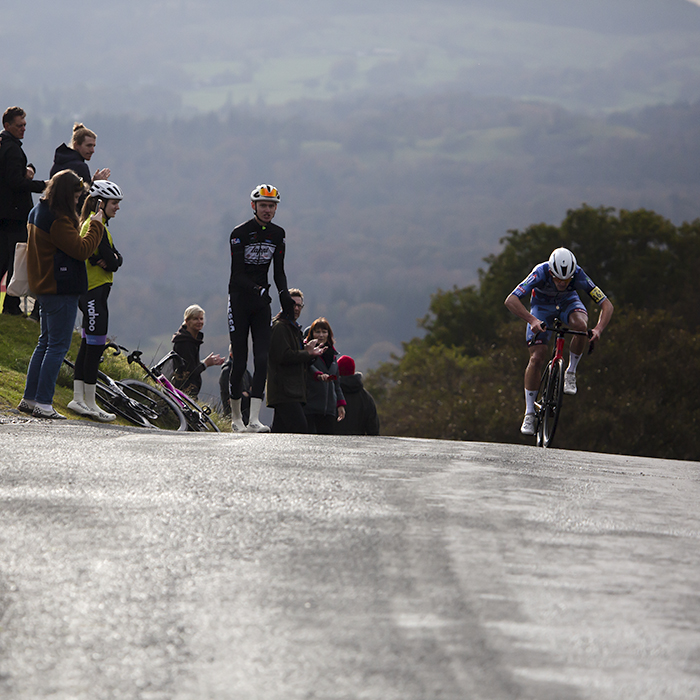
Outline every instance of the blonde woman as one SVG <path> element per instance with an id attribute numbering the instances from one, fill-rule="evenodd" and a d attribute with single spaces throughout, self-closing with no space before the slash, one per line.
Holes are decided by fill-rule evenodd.
<path id="1" fill-rule="evenodd" d="M 197 398 L 202 384 L 201 374 L 207 367 L 224 364 L 224 359 L 220 355 L 211 353 L 201 362 L 199 358 L 199 351 L 204 337 L 202 331 L 205 321 L 205 311 L 198 305 L 194 304 L 188 307 L 184 313 L 183 323 L 179 330 L 172 336 L 173 349 L 182 359 L 181 367 L 177 370 L 173 378 L 173 384 L 193 398 Z"/>

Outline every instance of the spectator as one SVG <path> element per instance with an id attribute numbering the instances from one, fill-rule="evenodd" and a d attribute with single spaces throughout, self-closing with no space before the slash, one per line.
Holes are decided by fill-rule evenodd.
<path id="1" fill-rule="evenodd" d="M 77 312 L 79 296 L 87 291 L 88 283 L 85 262 L 100 244 L 104 231 L 101 210 L 91 217 L 86 235 L 81 237 L 76 209 L 78 201 L 85 188 L 84 181 L 69 169 L 55 174 L 48 183 L 44 195 L 29 214 L 27 260 L 29 285 L 40 304 L 41 333 L 29 364 L 23 397 L 18 406 L 19 410 L 43 418 L 66 418 L 53 408 L 52 402 L 59 370 L 71 342 Z"/>
<path id="2" fill-rule="evenodd" d="M 88 183 L 100 180 L 108 180 L 111 173 L 109 168 L 97 170 L 92 177 L 86 161 L 90 161 L 96 147 L 96 134 L 81 123 L 75 122 L 70 148 L 64 142 L 55 150 L 54 162 L 50 172 L 51 176 L 63 169 L 71 169 Z"/>
<path id="3" fill-rule="evenodd" d="M 32 192 L 41 193 L 47 184 L 42 180 L 34 180 L 35 168 L 27 159 L 22 147 L 22 142 L 26 128 L 26 112 L 17 106 L 6 109 L 3 115 L 3 130 L 0 135 L 0 280 L 6 272 L 8 285 L 14 269 L 14 257 L 16 242 L 27 242 L 27 218 L 33 206 Z M 14 315 L 22 315 L 19 298 L 6 294 L 2 313 Z"/>
<path id="4" fill-rule="evenodd" d="M 80 296 L 79 305 L 82 312 L 82 340 L 75 364 L 74 381 L 74 397 L 67 407 L 79 414 L 104 422 L 113 421 L 117 415 L 101 410 L 96 403 L 96 386 L 100 361 L 107 341 L 108 321 L 108 298 L 111 291 L 114 273 L 121 265 L 124 260 L 114 246 L 113 239 L 107 225 L 120 208 L 120 202 L 123 198 L 121 189 L 114 183 L 107 180 L 95 180 L 83 205 L 81 217 L 81 236 L 87 235 L 92 215 L 101 214 L 105 232 L 101 242 L 86 263 L 88 282 L 88 292 Z"/>
<path id="5" fill-rule="evenodd" d="M 333 332 L 327 319 L 321 317 L 314 321 L 309 330 L 308 337 L 318 341 L 319 346 L 324 346 L 323 354 L 315 359 L 310 366 L 307 376 L 307 402 L 304 409 L 310 433 L 331 435 L 336 433 L 336 424 L 345 418 L 345 400 L 338 381 L 337 353 L 335 349 Z"/>
<path id="6" fill-rule="evenodd" d="M 289 295 L 284 267 L 285 251 L 285 230 L 272 223 L 281 196 L 274 186 L 262 184 L 255 188 L 250 195 L 254 217 L 233 230 L 230 237 L 231 267 L 228 310 L 229 330 L 233 356 L 230 387 L 232 424 L 232 431 L 269 432 L 269 427 L 260 423 L 259 416 L 264 392 L 268 350 L 270 342 L 271 300 L 269 292 L 268 272 L 272 262 L 274 266 L 273 277 L 282 302 L 285 298 L 287 308 L 293 308 Z M 240 383 L 247 366 L 249 333 L 253 342 L 254 368 L 249 422 L 247 428 L 242 421 Z"/>
<path id="7" fill-rule="evenodd" d="M 315 339 L 304 344 L 301 329 L 297 321 L 304 305 L 302 292 L 297 289 L 291 289 L 288 296 L 282 296 L 282 311 L 275 317 L 272 327 L 267 364 L 267 405 L 275 409 L 272 432 L 279 433 L 308 433 L 308 426 L 303 407 L 306 402 L 306 373 L 311 362 L 322 354 L 324 348 Z"/>
<path id="8" fill-rule="evenodd" d="M 379 421 L 374 400 L 370 393 L 364 388 L 362 374 L 355 371 L 355 361 L 350 357 L 345 355 L 338 358 L 339 381 L 346 401 L 345 419 L 337 427 L 337 434 L 348 435 L 379 435 Z"/>
<path id="9" fill-rule="evenodd" d="M 230 397 L 230 376 L 232 364 L 232 353 L 229 345 L 229 354 L 228 358 L 221 367 L 221 372 L 219 380 L 220 392 L 223 415 L 229 418 L 231 414 Z M 249 421 L 250 397 L 250 393 L 252 389 L 252 376 L 246 367 L 241 383 L 241 413 L 244 424 L 247 425 Z"/>
<path id="10" fill-rule="evenodd" d="M 184 313 L 184 321 L 181 327 L 172 337 L 173 349 L 183 360 L 182 366 L 175 372 L 173 379 L 174 386 L 196 399 L 201 388 L 202 381 L 201 374 L 208 367 L 215 365 L 222 365 L 225 361 L 220 355 L 211 353 L 201 362 L 199 358 L 199 350 L 204 338 L 202 331 L 205 321 L 205 311 L 197 304 L 187 307 Z"/>

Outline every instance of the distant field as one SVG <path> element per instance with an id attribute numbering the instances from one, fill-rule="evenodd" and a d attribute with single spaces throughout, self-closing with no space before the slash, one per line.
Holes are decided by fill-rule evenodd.
<path id="1" fill-rule="evenodd" d="M 616 36 L 579 29 L 499 20 L 455 10 L 452 14 L 414 16 L 380 24 L 382 31 L 366 31 L 357 16 L 338 18 L 322 30 L 323 42 L 301 26 L 294 54 L 271 55 L 261 60 L 255 51 L 248 60 L 188 61 L 182 67 L 189 84 L 182 94 L 185 106 L 215 111 L 228 104 L 282 104 L 291 100 L 328 100 L 348 91 L 413 92 L 448 85 L 470 90 L 477 94 L 505 94 L 515 98 L 551 100 L 575 110 L 586 106 L 585 93 L 599 89 L 606 109 L 626 109 L 660 101 L 671 102 L 681 98 L 688 80 L 700 82 L 700 56 L 694 36 Z"/>

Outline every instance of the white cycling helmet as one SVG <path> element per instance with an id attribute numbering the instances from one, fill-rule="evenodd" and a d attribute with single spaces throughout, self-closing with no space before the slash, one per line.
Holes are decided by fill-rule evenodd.
<path id="1" fill-rule="evenodd" d="M 549 269 L 556 278 L 564 280 L 572 277 L 577 267 L 577 262 L 573 253 L 565 248 L 561 247 L 554 250 L 551 254 L 549 260 Z"/>
<path id="2" fill-rule="evenodd" d="M 267 184 L 261 184 L 254 189 L 251 193 L 251 202 L 264 201 L 269 201 L 277 203 L 280 201 L 280 195 L 278 190 L 274 186 Z"/>
<path id="3" fill-rule="evenodd" d="M 123 193 L 116 183 L 106 180 L 95 180 L 90 188 L 89 193 L 89 197 L 100 197 L 104 199 L 123 200 Z"/>

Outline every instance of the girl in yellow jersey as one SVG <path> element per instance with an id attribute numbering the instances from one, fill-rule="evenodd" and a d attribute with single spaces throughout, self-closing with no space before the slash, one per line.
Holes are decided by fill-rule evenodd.
<path id="1" fill-rule="evenodd" d="M 81 346 L 75 363 L 74 398 L 67 406 L 75 412 L 105 422 L 114 420 L 116 416 L 100 409 L 95 402 L 95 394 L 99 364 L 106 343 L 108 324 L 108 308 L 107 301 L 111 290 L 114 272 L 121 266 L 123 259 L 115 247 L 107 225 L 119 209 L 123 195 L 121 189 L 113 182 L 106 180 L 96 180 L 92 185 L 83 206 L 81 218 L 81 235 L 85 235 L 88 229 L 90 217 L 101 210 L 105 233 L 100 244 L 86 263 L 88 282 L 88 292 L 80 296 L 79 305 L 83 315 Z"/>

